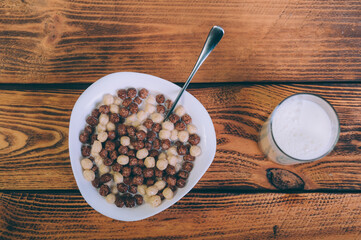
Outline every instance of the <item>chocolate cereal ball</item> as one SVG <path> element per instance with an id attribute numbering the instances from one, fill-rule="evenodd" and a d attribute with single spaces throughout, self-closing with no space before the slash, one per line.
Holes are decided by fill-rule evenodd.
<path id="1" fill-rule="evenodd" d="M 142 141 L 143 140 L 145 139 L 147 135 L 145 131 L 141 130 L 139 131 L 137 131 L 136 134 L 137 139 Z"/>
<path id="2" fill-rule="evenodd" d="M 134 197 L 132 196 L 128 196 L 130 197 L 126 197 L 125 200 L 125 205 L 127 208 L 131 208 L 135 207 L 136 202 Z"/>
<path id="3" fill-rule="evenodd" d="M 110 111 L 110 107 L 107 105 L 103 105 L 99 107 L 99 112 L 104 114 L 108 114 Z"/>
<path id="4" fill-rule="evenodd" d="M 141 167 L 137 166 L 134 166 L 132 170 L 132 173 L 135 175 L 142 175 L 142 171 Z"/>
<path id="5" fill-rule="evenodd" d="M 102 196 L 106 196 L 110 193 L 110 189 L 109 186 L 105 185 L 102 185 L 99 190 L 100 195 Z"/>
<path id="6" fill-rule="evenodd" d="M 98 125 L 98 119 L 93 116 L 88 116 L 88 119 L 87 117 L 86 121 L 89 125 L 94 126 Z"/>
<path id="7" fill-rule="evenodd" d="M 123 100 L 127 97 L 127 93 L 125 89 L 121 89 L 117 91 L 117 94 L 119 98 Z"/>
<path id="8" fill-rule="evenodd" d="M 137 97 L 133 100 L 135 104 L 136 103 L 138 105 L 140 105 L 142 103 L 142 99 L 139 97 Z"/>
<path id="9" fill-rule="evenodd" d="M 102 183 L 106 183 L 110 181 L 111 181 L 112 177 L 113 176 L 109 173 L 105 173 L 107 174 L 103 174 L 100 178 L 100 182 Z"/>
<path id="10" fill-rule="evenodd" d="M 148 96 L 149 92 L 147 89 L 144 88 L 140 90 L 139 93 L 139 97 L 142 99 L 144 99 Z"/>
<path id="11" fill-rule="evenodd" d="M 183 169 L 186 171 L 190 172 L 193 168 L 193 163 L 189 162 L 184 162 L 182 166 L 182 170 Z"/>
<path id="12" fill-rule="evenodd" d="M 181 170 L 178 172 L 178 176 L 181 178 L 187 179 L 189 177 L 189 173 L 183 170 Z"/>
<path id="13" fill-rule="evenodd" d="M 168 109 L 170 109 L 171 108 L 173 103 L 171 103 L 173 102 L 169 99 L 165 101 L 164 106 Z"/>
<path id="14" fill-rule="evenodd" d="M 156 108 L 158 113 L 164 114 L 166 109 L 163 105 L 157 105 L 157 107 Z"/>
<path id="15" fill-rule="evenodd" d="M 115 204 L 117 207 L 121 208 L 125 205 L 124 200 L 121 196 L 117 195 L 116 197 Z"/>
<path id="16" fill-rule="evenodd" d="M 175 186 L 177 181 L 176 177 L 174 176 L 167 176 L 166 179 L 166 183 L 167 181 L 168 186 Z"/>
<path id="17" fill-rule="evenodd" d="M 153 121 L 150 119 L 146 119 L 143 124 L 147 129 L 151 129 L 153 125 Z"/>
<path id="18" fill-rule="evenodd" d="M 199 144 L 200 140 L 200 137 L 196 134 L 192 134 L 190 135 L 188 140 L 191 145 L 195 145 Z"/>
<path id="19" fill-rule="evenodd" d="M 118 185 L 117 183 L 117 188 L 119 192 L 124 193 L 128 191 L 128 186 L 127 185 L 123 183 L 119 183 Z"/>
<path id="20" fill-rule="evenodd" d="M 127 96 L 130 98 L 135 98 L 137 94 L 137 90 L 134 88 L 128 88 L 127 91 Z"/>
<path id="21" fill-rule="evenodd" d="M 147 168 L 143 170 L 143 176 L 146 178 L 152 178 L 154 175 L 154 169 L 152 168 Z"/>
<path id="22" fill-rule="evenodd" d="M 128 117 L 129 113 L 129 110 L 125 107 L 121 107 L 119 110 L 119 115 L 124 118 Z"/>
<path id="23" fill-rule="evenodd" d="M 177 122 L 179 122 L 177 121 L 181 118 L 179 116 L 173 113 L 173 114 L 170 115 L 168 119 L 169 119 L 169 121 L 175 124 Z"/>
<path id="24" fill-rule="evenodd" d="M 134 194 L 135 201 L 136 199 L 136 204 L 138 205 L 142 205 L 143 203 L 143 197 L 141 195 L 137 194 L 135 196 Z"/>
<path id="25" fill-rule="evenodd" d="M 190 124 L 192 121 L 192 119 L 190 115 L 188 114 L 184 114 L 181 119 L 182 119 L 182 121 L 186 124 Z"/>
<path id="26" fill-rule="evenodd" d="M 134 178 L 133 176 L 132 183 L 133 185 L 137 185 L 138 187 L 138 185 L 142 185 L 144 181 L 144 178 L 141 176 L 135 176 Z"/>
<path id="27" fill-rule="evenodd" d="M 136 103 L 132 103 L 129 105 L 129 109 L 131 113 L 137 113 L 138 111 L 138 105 Z"/>
<path id="28" fill-rule="evenodd" d="M 182 178 L 179 178 L 176 183 L 176 186 L 180 188 L 183 188 L 185 186 L 186 182 L 186 180 Z"/>
<path id="29" fill-rule="evenodd" d="M 175 167 L 171 165 L 168 165 L 166 169 L 166 173 L 169 175 L 175 175 L 176 173 Z"/>
<path id="30" fill-rule="evenodd" d="M 119 136 L 123 136 L 126 135 L 127 131 L 125 130 L 127 130 L 126 125 L 122 124 L 119 124 L 116 128 L 116 130 Z"/>
<path id="31" fill-rule="evenodd" d="M 81 150 L 82 156 L 86 157 L 90 156 L 91 151 L 91 147 L 89 146 L 85 145 L 81 147 Z"/>
<path id="32" fill-rule="evenodd" d="M 122 105 L 127 108 L 132 102 L 132 99 L 130 98 L 126 98 L 125 100 L 124 98 Z"/>
<path id="33" fill-rule="evenodd" d="M 163 94 L 158 94 L 156 97 L 156 102 L 160 104 L 164 103 L 165 99 L 165 98 Z"/>
<path id="34" fill-rule="evenodd" d="M 91 114 L 91 116 L 95 117 L 93 118 L 98 118 L 100 114 L 99 110 L 98 109 L 94 109 Z"/>
<path id="35" fill-rule="evenodd" d="M 89 133 L 85 132 L 83 132 L 83 133 L 79 135 L 79 138 L 80 142 L 85 144 L 85 143 L 89 142 L 90 138 L 89 137 Z"/>
<path id="36" fill-rule="evenodd" d="M 92 182 L 92 184 L 95 188 L 99 188 L 101 184 L 100 181 L 100 179 L 96 177 L 95 178 Z"/>
<path id="37" fill-rule="evenodd" d="M 130 193 L 136 194 L 137 192 L 137 186 L 135 185 L 131 185 L 128 190 Z"/>

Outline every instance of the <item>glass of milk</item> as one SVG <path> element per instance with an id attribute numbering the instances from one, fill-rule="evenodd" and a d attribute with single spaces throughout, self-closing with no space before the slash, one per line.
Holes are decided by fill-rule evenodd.
<path id="1" fill-rule="evenodd" d="M 290 96 L 283 100 L 274 110 L 263 126 L 260 135 L 259 145 L 264 154 L 271 160 L 281 164 L 294 164 L 315 161 L 325 156 L 332 151 L 338 140 L 340 131 L 338 116 L 331 104 L 319 96 L 312 94 L 302 93 Z"/>

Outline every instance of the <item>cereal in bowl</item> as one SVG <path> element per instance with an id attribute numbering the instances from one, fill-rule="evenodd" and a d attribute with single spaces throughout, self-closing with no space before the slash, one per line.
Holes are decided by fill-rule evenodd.
<path id="1" fill-rule="evenodd" d="M 192 123 L 192 119 L 183 106 L 177 106 L 173 114 L 171 114 L 168 120 L 164 121 L 165 116 L 172 105 L 171 101 L 162 94 L 153 95 L 146 89 L 127 88 L 118 90 L 116 96 L 105 94 L 100 105 L 92 111 L 86 120 L 87 125 L 78 137 L 82 144 L 81 151 L 82 157 L 80 161 L 83 171 L 84 178 L 92 184 L 105 199 L 108 203 L 113 204 L 120 208 L 124 206 L 130 208 L 147 203 L 154 207 L 159 206 L 164 199 L 172 199 L 177 189 L 185 186 L 190 173 L 193 168 L 193 162 L 201 153 L 201 149 L 198 145 L 201 140 L 197 132 L 197 127 Z"/>

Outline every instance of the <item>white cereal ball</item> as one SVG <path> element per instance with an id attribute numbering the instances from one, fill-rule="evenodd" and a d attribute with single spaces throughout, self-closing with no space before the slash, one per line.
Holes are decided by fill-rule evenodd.
<path id="1" fill-rule="evenodd" d="M 145 106 L 144 110 L 146 113 L 151 114 L 155 112 L 156 111 L 156 107 L 152 104 L 147 103 Z"/>
<path id="2" fill-rule="evenodd" d="M 160 130 L 159 134 L 159 138 L 162 140 L 169 139 L 171 135 L 171 132 L 169 130 L 165 130 L 164 129 Z"/>
<path id="3" fill-rule="evenodd" d="M 109 121 L 109 116 L 106 114 L 101 114 L 99 118 L 99 124 L 106 126 L 106 125 Z"/>
<path id="4" fill-rule="evenodd" d="M 173 155 L 169 155 L 167 159 L 169 165 L 175 166 L 176 165 L 178 160 L 177 156 Z"/>
<path id="5" fill-rule="evenodd" d="M 122 99 L 116 96 L 114 98 L 114 103 L 113 104 L 117 105 L 121 105 L 123 101 Z"/>
<path id="6" fill-rule="evenodd" d="M 119 192 L 117 187 L 118 186 L 114 185 L 111 187 L 111 191 L 113 194 L 117 194 Z"/>
<path id="7" fill-rule="evenodd" d="M 93 167 L 93 163 L 90 159 L 86 158 L 85 158 L 81 160 L 81 167 L 82 165 L 83 169 L 88 170 L 92 168 Z"/>
<path id="8" fill-rule="evenodd" d="M 114 123 L 110 122 L 108 122 L 106 126 L 108 132 L 111 131 L 115 131 L 115 127 L 116 128 Z"/>
<path id="9" fill-rule="evenodd" d="M 145 101 L 150 104 L 154 104 L 152 105 L 156 104 L 156 100 L 154 95 L 149 95 L 147 99 Z"/>
<path id="10" fill-rule="evenodd" d="M 155 186 L 151 186 L 146 189 L 146 193 L 148 196 L 152 196 L 157 194 L 158 192 L 158 188 Z"/>
<path id="11" fill-rule="evenodd" d="M 103 97 L 103 103 L 106 105 L 110 105 L 114 103 L 114 99 L 113 95 L 109 94 L 105 94 Z"/>
<path id="12" fill-rule="evenodd" d="M 96 140 L 95 140 L 92 146 L 92 147 L 91 151 L 95 153 L 99 153 L 101 151 L 102 147 L 102 145 L 100 141 Z"/>
<path id="13" fill-rule="evenodd" d="M 171 131 L 174 129 L 174 124 L 173 123 L 169 121 L 166 121 L 162 123 L 162 129 L 168 130 Z"/>
<path id="14" fill-rule="evenodd" d="M 134 146 L 133 145 L 129 145 L 128 148 L 130 149 L 134 149 Z"/>
<path id="15" fill-rule="evenodd" d="M 163 192 L 162 191 L 164 197 L 169 200 L 173 198 L 174 195 L 172 190 L 168 187 L 164 189 Z"/>
<path id="16" fill-rule="evenodd" d="M 144 183 L 143 185 L 138 185 L 137 190 L 139 194 L 144 195 L 146 194 L 146 191 L 147 187 Z"/>
<path id="17" fill-rule="evenodd" d="M 201 153 L 201 148 L 198 146 L 191 146 L 190 151 L 190 155 L 196 157 L 200 155 Z"/>
<path id="18" fill-rule="evenodd" d="M 124 165 L 128 164 L 129 162 L 129 157 L 125 155 L 120 155 L 119 157 L 118 155 L 117 161 L 119 164 Z"/>
<path id="19" fill-rule="evenodd" d="M 141 110 L 137 113 L 137 117 L 140 122 L 144 121 L 148 116 L 148 115 L 145 111 Z"/>
<path id="20" fill-rule="evenodd" d="M 158 180 L 160 181 L 157 181 L 154 185 L 159 191 L 163 189 L 164 189 L 165 185 L 166 187 L 166 182 L 162 180 Z"/>
<path id="21" fill-rule="evenodd" d="M 99 153 L 93 152 L 91 152 L 91 154 L 94 158 L 99 157 L 100 157 Z"/>
<path id="22" fill-rule="evenodd" d="M 97 127 L 97 133 L 105 132 L 106 130 L 106 125 L 98 124 Z"/>
<path id="23" fill-rule="evenodd" d="M 133 114 L 127 117 L 127 119 L 131 122 L 133 122 L 137 120 L 137 114 Z"/>
<path id="24" fill-rule="evenodd" d="M 187 127 L 187 131 L 190 133 L 188 134 L 193 134 L 197 133 L 197 127 L 193 124 L 188 124 Z"/>
<path id="25" fill-rule="evenodd" d="M 107 166 L 103 164 L 99 166 L 99 174 L 102 175 L 106 173 L 110 172 L 110 167 Z"/>
<path id="26" fill-rule="evenodd" d="M 175 129 L 174 128 L 171 132 L 170 140 L 175 142 L 176 141 L 178 140 L 178 130 Z"/>
<path id="27" fill-rule="evenodd" d="M 178 172 L 179 172 L 179 169 L 180 171 L 182 167 L 181 164 L 177 163 L 175 166 L 175 171 Z"/>
<path id="28" fill-rule="evenodd" d="M 93 181 L 95 178 L 95 173 L 91 170 L 84 170 L 83 173 L 84 178 L 88 181 Z"/>
<path id="29" fill-rule="evenodd" d="M 95 161 L 94 159 L 95 164 L 99 167 L 99 166 L 103 165 L 103 159 L 99 156 L 95 157 Z"/>
<path id="30" fill-rule="evenodd" d="M 177 151 L 177 147 L 175 146 L 170 147 L 167 151 L 167 155 L 177 155 L 178 154 Z"/>
<path id="31" fill-rule="evenodd" d="M 167 155 L 163 152 L 159 154 L 158 157 L 159 161 L 161 159 L 166 159 L 167 157 Z"/>
<path id="32" fill-rule="evenodd" d="M 131 123 L 132 125 L 133 126 L 137 128 L 137 127 L 141 125 L 141 122 L 138 120 L 135 121 Z"/>
<path id="33" fill-rule="evenodd" d="M 114 172 L 113 174 L 113 178 L 115 183 L 118 184 L 123 182 L 123 176 L 122 174 L 118 172 Z"/>
<path id="34" fill-rule="evenodd" d="M 181 117 L 186 113 L 186 112 L 183 106 L 180 105 L 176 107 L 175 110 L 175 114 L 176 114 Z"/>
<path id="35" fill-rule="evenodd" d="M 114 203 L 116 198 L 114 194 L 112 192 L 110 195 L 109 193 L 106 197 L 106 201 L 110 204 L 113 204 Z"/>
<path id="36" fill-rule="evenodd" d="M 152 115 L 150 116 L 153 122 L 156 123 L 161 123 L 164 119 L 163 115 L 159 113 L 152 113 L 154 114 L 150 114 Z"/>
<path id="37" fill-rule="evenodd" d="M 100 143 L 103 142 L 105 142 L 106 141 L 108 137 L 108 133 L 106 132 L 102 132 L 98 134 L 97 138 Z"/>
<path id="38" fill-rule="evenodd" d="M 168 165 L 168 161 L 165 159 L 159 159 L 156 164 L 157 168 L 162 171 L 166 169 Z"/>
<path id="39" fill-rule="evenodd" d="M 119 111 L 119 106 L 115 104 L 111 104 L 113 105 L 110 105 L 110 112 L 113 113 L 117 113 L 118 115 Z"/>
<path id="40" fill-rule="evenodd" d="M 144 161 L 144 165 L 148 168 L 152 168 L 155 167 L 155 158 L 153 157 L 147 157 Z"/>
<path id="41" fill-rule="evenodd" d="M 150 203 L 152 207 L 156 207 L 160 205 L 161 204 L 161 200 L 160 196 L 156 195 L 152 196 L 151 196 L 149 200 L 149 204 Z"/>
<path id="42" fill-rule="evenodd" d="M 143 125 L 139 125 L 137 128 L 138 132 L 139 131 L 143 130 L 146 134 L 147 132 L 147 128 Z"/>
<path id="43" fill-rule="evenodd" d="M 123 136 L 120 138 L 120 142 L 122 146 L 129 146 L 130 144 L 130 138 L 127 136 Z"/>
<path id="44" fill-rule="evenodd" d="M 179 141 L 183 142 L 183 143 L 187 142 L 189 138 L 189 134 L 188 131 L 179 131 L 178 134 Z"/>
<path id="45" fill-rule="evenodd" d="M 144 194 L 143 199 L 146 203 L 150 203 L 150 197 L 146 195 L 145 196 Z"/>
<path id="46" fill-rule="evenodd" d="M 183 157 L 181 156 L 177 156 L 177 164 L 182 164 L 183 162 Z"/>
<path id="47" fill-rule="evenodd" d="M 147 157 L 149 153 L 147 149 L 145 148 L 138 150 L 136 154 L 136 157 L 139 159 L 143 159 Z"/>

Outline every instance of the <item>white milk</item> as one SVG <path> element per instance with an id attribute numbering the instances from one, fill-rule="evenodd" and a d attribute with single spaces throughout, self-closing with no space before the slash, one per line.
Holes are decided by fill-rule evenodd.
<path id="1" fill-rule="evenodd" d="M 331 119 L 323 108 L 316 103 L 297 96 L 295 96 L 286 100 L 281 104 L 279 106 L 273 116 L 271 128 L 275 142 L 284 153 L 294 158 L 302 160 L 311 160 L 320 157 L 329 151 L 333 143 L 332 128 Z"/>

